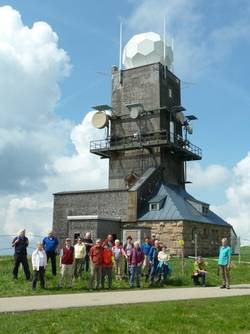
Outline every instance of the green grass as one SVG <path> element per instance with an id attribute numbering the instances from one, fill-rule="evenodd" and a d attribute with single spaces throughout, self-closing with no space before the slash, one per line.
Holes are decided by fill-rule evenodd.
<path id="1" fill-rule="evenodd" d="M 22 268 L 19 268 L 19 279 L 16 281 L 12 281 L 13 258 L 9 256 L 0 257 L 0 297 L 14 296 L 33 295 L 34 293 L 31 288 L 31 283 L 25 280 Z M 182 274 L 181 262 L 181 258 L 173 258 L 171 261 L 171 265 L 173 270 L 172 274 L 164 288 L 179 287 L 187 287 L 192 286 L 191 274 L 193 269 L 193 259 L 185 259 L 184 268 L 184 274 Z M 72 289 L 62 289 L 58 290 L 57 285 L 60 277 L 59 272 L 56 278 L 51 275 L 51 269 L 49 264 L 46 273 L 46 290 L 39 290 L 39 283 L 36 294 L 51 294 L 70 293 L 87 292 L 88 274 L 84 274 L 84 278 L 80 281 L 75 282 Z M 235 266 L 232 270 L 231 275 L 231 284 L 250 283 L 250 265 L 242 263 L 238 265 L 238 258 L 234 257 Z M 214 258 L 209 258 L 207 261 L 208 272 L 207 279 L 207 286 L 215 286 L 219 284 L 217 264 Z M 113 280 L 113 290 L 128 289 L 128 281 L 117 281 Z M 241 257 L 242 261 L 250 261 L 250 247 L 242 247 L 242 255 Z M 142 278 L 142 288 L 148 288 L 148 286 Z"/>
<path id="2" fill-rule="evenodd" d="M 1 314 L 0 319 L 1 326 L 0 332 L 5 334 L 12 333 L 43 334 L 48 333 L 52 334 L 97 333 L 137 333 L 150 334 L 169 333 L 173 334 L 182 333 L 192 334 L 196 333 L 203 334 L 243 334 L 250 333 L 250 328 L 249 315 L 250 309 L 249 296 L 244 297 L 231 297 L 215 299 L 184 301 L 176 301 L 160 303 L 114 306 L 88 308 L 46 311 L 23 313 Z"/>

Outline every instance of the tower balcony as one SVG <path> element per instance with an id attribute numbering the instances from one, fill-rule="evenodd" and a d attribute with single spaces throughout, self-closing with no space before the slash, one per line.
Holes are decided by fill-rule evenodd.
<path id="1" fill-rule="evenodd" d="M 101 156 L 103 158 L 110 158 L 112 152 L 146 149 L 150 150 L 152 148 L 159 147 L 163 147 L 173 154 L 184 161 L 201 160 L 202 158 L 202 150 L 198 147 L 190 142 L 189 140 L 185 139 L 179 135 L 176 135 L 166 130 L 162 130 L 158 132 L 149 132 L 142 134 L 137 134 L 129 136 L 120 137 L 116 136 L 112 136 L 105 139 L 99 140 L 95 140 L 90 142 L 90 152 L 97 155 Z"/>

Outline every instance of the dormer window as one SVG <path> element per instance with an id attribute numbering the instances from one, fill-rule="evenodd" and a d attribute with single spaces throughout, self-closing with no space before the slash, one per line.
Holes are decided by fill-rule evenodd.
<path id="1" fill-rule="evenodd" d="M 158 195 L 154 197 L 150 200 L 149 201 L 149 211 L 158 211 L 163 207 L 165 200 L 167 196 L 165 194 L 163 195 Z"/>
<path id="2" fill-rule="evenodd" d="M 159 211 L 159 203 L 150 203 L 149 206 L 149 211 Z"/>
<path id="3" fill-rule="evenodd" d="M 202 214 L 207 215 L 209 210 L 209 207 L 207 205 L 203 205 L 202 208 Z"/>
<path id="4" fill-rule="evenodd" d="M 198 201 L 194 199 L 189 198 L 188 200 L 187 198 L 187 202 L 193 206 L 197 211 L 203 215 L 207 215 L 209 212 L 209 204 L 202 202 Z"/>

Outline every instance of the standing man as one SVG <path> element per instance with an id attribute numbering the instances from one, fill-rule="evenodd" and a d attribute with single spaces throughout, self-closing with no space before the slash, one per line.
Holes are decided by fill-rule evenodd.
<path id="1" fill-rule="evenodd" d="M 54 234 L 53 230 L 51 230 L 48 232 L 48 236 L 43 239 L 43 247 L 46 253 L 47 257 L 47 261 L 49 261 L 49 259 L 51 259 L 52 275 L 56 276 L 56 251 L 58 244 L 59 243 L 57 238 Z"/>
<path id="2" fill-rule="evenodd" d="M 61 278 L 58 286 L 60 289 L 64 283 L 66 277 L 66 279 L 68 288 L 72 288 L 73 271 L 74 255 L 74 248 L 72 245 L 71 240 L 70 238 L 66 238 L 65 242 L 65 246 L 63 248 L 61 252 L 60 261 L 61 274 Z"/>
<path id="3" fill-rule="evenodd" d="M 30 271 L 27 258 L 27 248 L 29 243 L 28 239 L 25 235 L 25 229 L 23 229 L 18 232 L 18 236 L 15 237 L 12 242 L 12 246 L 15 250 L 14 255 L 14 262 L 13 275 L 13 279 L 17 279 L 18 277 L 18 271 L 20 263 L 22 263 L 23 269 L 26 277 L 26 281 L 30 279 Z"/>
<path id="4" fill-rule="evenodd" d="M 154 279 L 157 273 L 157 269 L 159 261 L 158 259 L 158 255 L 161 249 L 160 246 L 159 240 L 156 239 L 154 242 L 154 246 L 151 247 L 149 254 L 149 262 L 150 266 L 149 271 L 149 286 L 152 286 L 153 282 L 154 284 Z"/>
<path id="5" fill-rule="evenodd" d="M 149 256 L 150 250 L 152 246 L 150 243 L 149 237 L 145 237 L 144 239 L 144 243 L 141 248 L 144 254 L 144 259 L 142 267 L 142 275 L 146 275 L 145 280 L 146 281 L 148 280 L 149 270 Z"/>
<path id="6" fill-rule="evenodd" d="M 77 242 L 74 246 L 75 253 L 74 270 L 74 275 L 75 279 L 79 279 L 83 277 L 82 276 L 83 262 L 86 255 L 86 247 L 81 238 L 79 237 L 78 236 Z"/>
<path id="7" fill-rule="evenodd" d="M 114 247 L 114 242 L 112 234 L 109 234 L 105 240 L 104 241 L 102 246 L 104 247 L 104 245 L 107 245 L 109 249 L 112 249 L 113 245 Z"/>
<path id="8" fill-rule="evenodd" d="M 89 252 L 91 248 L 94 244 L 93 245 L 93 240 L 91 238 L 91 233 L 89 232 L 87 232 L 84 237 L 83 242 L 85 245 L 86 249 L 86 253 L 83 263 L 84 261 L 84 268 L 87 273 L 89 270 Z"/>
<path id="9" fill-rule="evenodd" d="M 91 247 L 89 254 L 90 259 L 91 263 L 91 272 L 89 280 L 89 285 L 88 283 L 89 290 L 92 290 L 94 281 L 96 281 L 96 289 L 99 290 L 100 288 L 102 273 L 103 254 L 103 250 L 102 243 L 101 239 L 97 239 L 95 245 Z"/>
<path id="10" fill-rule="evenodd" d="M 225 288 L 230 289 L 230 278 L 229 274 L 231 262 L 231 247 L 229 246 L 226 238 L 223 238 L 221 241 L 222 245 L 220 248 L 219 254 L 219 258 L 218 263 L 220 270 L 223 282 L 222 286 L 219 288 Z"/>

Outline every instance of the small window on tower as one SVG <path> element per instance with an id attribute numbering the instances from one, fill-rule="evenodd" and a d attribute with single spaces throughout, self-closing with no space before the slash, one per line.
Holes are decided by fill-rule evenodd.
<path id="1" fill-rule="evenodd" d="M 168 91 L 169 98 L 172 98 L 172 88 L 169 88 Z"/>

